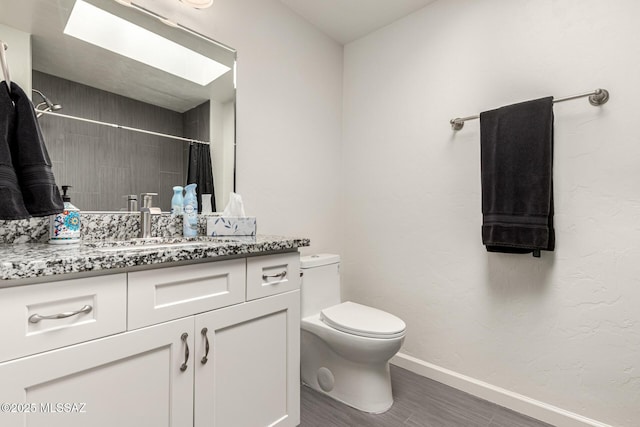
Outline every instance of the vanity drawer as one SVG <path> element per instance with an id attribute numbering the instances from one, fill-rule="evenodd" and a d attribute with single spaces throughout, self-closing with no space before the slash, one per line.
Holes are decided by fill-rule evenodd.
<path id="1" fill-rule="evenodd" d="M 126 274 L 121 274 L 109 275 L 0 289 L 0 358 L 0 362 L 78 343 L 121 332 L 126 331 Z"/>
<path id="2" fill-rule="evenodd" d="M 247 259 L 247 293 L 246 297 L 247 301 L 293 290 L 300 289 L 300 260 L 298 251 L 284 254 L 260 256 Z"/>
<path id="3" fill-rule="evenodd" d="M 128 330 L 151 325 L 243 302 L 245 295 L 245 277 L 246 263 L 245 259 L 218 261 L 128 273 Z"/>

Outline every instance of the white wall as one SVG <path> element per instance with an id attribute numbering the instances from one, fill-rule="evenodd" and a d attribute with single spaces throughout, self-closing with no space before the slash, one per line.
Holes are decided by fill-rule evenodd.
<path id="1" fill-rule="evenodd" d="M 222 143 L 223 141 L 223 156 L 221 168 L 225 178 L 221 183 L 220 190 L 223 194 L 219 198 L 218 211 L 223 211 L 229 200 L 230 193 L 234 191 L 235 173 L 235 101 L 224 103 L 222 114 L 223 126 Z"/>
<path id="2" fill-rule="evenodd" d="M 235 106 L 233 101 L 222 104 L 211 100 L 210 106 L 211 140 L 211 157 L 213 172 L 216 208 L 217 212 L 222 212 L 228 203 L 230 194 L 234 188 L 233 169 L 235 152 L 235 148 L 234 144 L 235 140 Z"/>
<path id="3" fill-rule="evenodd" d="M 216 0 L 210 10 L 196 10 L 183 7 L 173 13 L 176 20 L 238 50 L 237 93 L 237 191 L 242 195 L 247 215 L 258 216 L 258 233 L 310 237 L 313 247 L 305 251 L 336 251 L 340 241 L 339 218 L 339 177 L 342 108 L 342 46 L 321 33 L 277 0 Z"/>
<path id="4" fill-rule="evenodd" d="M 344 261 L 344 297 L 387 310 L 403 318 L 409 326 L 403 352 L 421 360 L 614 426 L 635 426 L 640 422 L 640 143 L 640 34 L 638 28 L 640 3 L 634 0 L 603 1 L 599 0 L 440 0 L 408 17 L 345 47 L 344 70 Z M 584 99 L 555 105 L 555 187 L 557 250 L 541 257 L 487 253 L 481 243 L 479 121 L 469 122 L 457 133 L 450 130 L 449 119 L 473 114 L 507 104 L 548 95 L 564 96 L 588 91 L 601 86 L 610 90 L 611 102 L 600 108 L 593 107 Z"/>
<path id="5" fill-rule="evenodd" d="M 9 46 L 5 52 L 11 80 L 17 84 L 31 97 L 31 88 L 32 84 L 31 71 L 31 41 L 30 34 L 26 33 L 4 25 L 0 24 L 0 39 Z M 0 71 L 0 81 L 5 80 L 1 70 Z"/>
<path id="6" fill-rule="evenodd" d="M 221 189 L 226 188 L 224 178 L 226 175 L 224 168 L 224 155 L 225 151 L 224 130 L 224 124 L 223 115 L 224 108 L 222 103 L 211 100 L 209 112 L 210 128 L 210 153 L 212 165 L 214 188 L 214 197 L 216 204 L 216 210 L 220 211 L 224 208 L 228 195 Z"/>

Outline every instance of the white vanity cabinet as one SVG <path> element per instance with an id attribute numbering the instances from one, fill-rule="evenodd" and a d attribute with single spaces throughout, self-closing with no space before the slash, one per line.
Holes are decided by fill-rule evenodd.
<path id="1" fill-rule="evenodd" d="M 0 365 L 0 404 L 11 405 L 0 410 L 0 424 L 4 427 L 77 427 L 191 426 L 193 419 L 193 363 L 184 371 L 180 370 L 187 344 L 181 340 L 182 333 L 193 329 L 193 319 L 181 319 L 150 327 L 14 360 Z M 193 340 L 190 335 L 188 339 L 193 347 Z"/>
<path id="2" fill-rule="evenodd" d="M 27 337 L 47 336 L 46 344 L 26 346 L 17 339 L 3 340 L 2 347 L 16 345 L 18 350 L 0 351 L 0 403 L 10 404 L 0 409 L 0 425 L 40 427 L 75 426 L 112 427 L 166 426 L 229 427 L 295 426 L 299 424 L 299 330 L 300 308 L 298 252 L 277 254 L 160 268 L 5 289 L 0 289 L 0 306 L 13 307 L 13 332 L 27 330 Z M 68 309 L 64 314 L 75 314 L 61 319 L 44 319 L 40 323 L 56 326 L 29 333 L 26 307 L 58 307 L 56 298 L 75 307 L 86 303 L 92 296 L 95 303 L 89 313 Z M 119 296 L 101 299 L 91 293 L 94 282 L 113 283 Z M 61 287 L 70 295 L 55 296 L 50 303 L 36 297 L 48 287 Z M 248 288 L 267 288 L 263 297 L 247 298 Z M 94 326 L 94 337 L 89 326 L 100 323 L 103 313 L 112 329 Z M 84 333 L 82 342 L 70 340 L 69 335 L 74 329 Z M 67 342 L 56 343 L 56 332 Z M 34 298 L 37 303 L 29 304 L 28 298 Z M 260 270 L 263 274 L 247 273 Z"/>

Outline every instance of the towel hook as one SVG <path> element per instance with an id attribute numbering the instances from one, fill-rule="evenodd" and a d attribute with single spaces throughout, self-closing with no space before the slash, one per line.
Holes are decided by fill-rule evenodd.
<path id="1" fill-rule="evenodd" d="M 7 44 L 0 39 L 0 63 L 4 77 L 4 79 L 7 85 L 8 91 L 11 92 L 11 82 L 8 65 L 5 52 L 8 48 Z"/>

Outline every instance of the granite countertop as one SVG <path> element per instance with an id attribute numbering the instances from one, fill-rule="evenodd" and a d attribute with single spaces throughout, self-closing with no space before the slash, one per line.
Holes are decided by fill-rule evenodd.
<path id="1" fill-rule="evenodd" d="M 150 239 L 145 241 L 134 239 L 126 241 L 87 241 L 72 245 L 53 245 L 44 243 L 0 244 L 0 287 L 12 285 L 10 280 L 23 279 L 31 279 L 54 275 L 126 268 L 136 266 L 193 260 L 210 259 L 229 256 L 255 254 L 290 250 L 310 245 L 309 238 L 292 238 L 279 236 L 259 235 L 255 237 L 221 237 L 177 238 L 156 240 Z"/>

